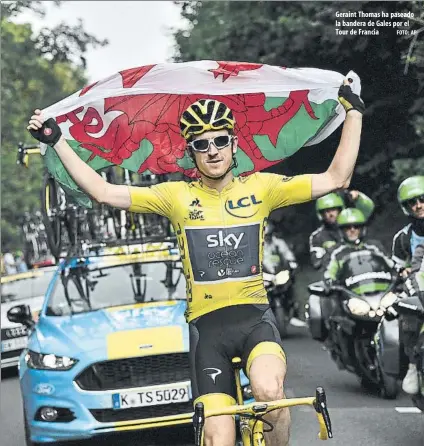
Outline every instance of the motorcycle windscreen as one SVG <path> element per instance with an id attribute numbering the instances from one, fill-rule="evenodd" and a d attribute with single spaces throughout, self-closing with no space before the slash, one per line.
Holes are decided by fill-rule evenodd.
<path id="1" fill-rule="evenodd" d="M 350 254 L 348 261 L 345 261 L 340 272 L 339 279 L 345 286 L 355 293 L 359 295 L 380 294 L 385 292 L 389 287 L 392 281 L 392 271 L 381 257 L 372 254 L 368 251 L 358 251 Z"/>

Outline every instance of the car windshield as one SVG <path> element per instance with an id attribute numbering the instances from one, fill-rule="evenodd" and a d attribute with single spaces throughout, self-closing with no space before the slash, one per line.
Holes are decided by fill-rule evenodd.
<path id="1" fill-rule="evenodd" d="M 55 268 L 53 269 L 32 271 L 28 273 L 19 274 L 12 277 L 10 276 L 5 276 L 2 278 L 1 289 L 1 303 L 12 302 L 37 297 L 44 296 L 50 282 L 54 274 Z"/>
<path id="2" fill-rule="evenodd" d="M 144 262 L 115 267 L 95 268 L 71 268 L 69 273 L 64 279 L 58 281 L 49 300 L 46 314 L 52 316 L 62 316 L 93 311 L 116 306 L 127 305 L 142 302 L 160 301 L 180 299 L 185 300 L 186 293 L 185 286 L 185 280 L 181 270 L 181 262 L 162 262 L 148 263 Z"/>

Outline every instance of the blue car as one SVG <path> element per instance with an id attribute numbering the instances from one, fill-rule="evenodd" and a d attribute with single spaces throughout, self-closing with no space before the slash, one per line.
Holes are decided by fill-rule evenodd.
<path id="1" fill-rule="evenodd" d="M 184 315 L 186 308 L 185 282 L 182 275 L 178 253 L 168 248 L 154 252 L 76 259 L 60 265 L 50 282 L 37 324 L 32 321 L 30 309 L 23 304 L 10 309 L 7 317 L 24 322 L 29 328 L 28 346 L 20 356 L 19 375 L 23 401 L 27 446 L 86 439 L 113 432 L 192 423 L 192 403 L 188 351 L 189 347 L 188 330 Z M 243 385 L 248 383 L 243 375 Z"/>

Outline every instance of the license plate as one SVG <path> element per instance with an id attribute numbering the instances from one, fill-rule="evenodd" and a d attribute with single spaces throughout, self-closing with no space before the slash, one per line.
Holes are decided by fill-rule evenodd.
<path id="1" fill-rule="evenodd" d="M 1 344 L 1 351 L 4 352 L 22 349 L 26 347 L 27 346 L 28 336 L 23 336 L 25 337 L 21 337 L 2 341 Z"/>
<path id="2" fill-rule="evenodd" d="M 174 385 L 175 384 L 163 387 L 146 388 L 139 392 L 119 393 L 112 394 L 112 401 L 113 409 L 122 409 L 158 405 L 186 402 L 190 401 L 191 396 L 190 394 L 190 384 Z"/>

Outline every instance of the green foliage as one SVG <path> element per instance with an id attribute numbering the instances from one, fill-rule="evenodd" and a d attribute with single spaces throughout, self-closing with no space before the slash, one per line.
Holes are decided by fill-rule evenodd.
<path id="1" fill-rule="evenodd" d="M 411 176 L 420 175 L 424 175 L 424 156 L 416 159 L 407 158 L 405 159 L 398 159 L 393 161 L 392 166 L 393 178 L 395 183 L 399 184 L 405 179 Z"/>
<path id="2" fill-rule="evenodd" d="M 47 38 L 46 34 L 35 35 L 30 24 L 17 24 L 13 22 L 13 17 L 28 8 L 42 15 L 44 10 L 41 2 L 20 1 L 1 4 L 2 11 L 1 28 L 2 57 L 1 72 L 1 158 L 2 164 L 1 187 L 2 194 L 1 207 L 1 227 L 2 245 L 17 247 L 20 243 L 19 224 L 20 216 L 26 211 L 33 211 L 40 208 L 40 192 L 43 168 L 41 159 L 30 158 L 30 168 L 26 169 L 16 164 L 18 142 L 35 143 L 26 129 L 28 120 L 35 108 L 44 108 L 71 94 L 86 84 L 82 63 L 76 64 L 74 60 L 81 60 L 88 45 L 105 44 L 82 30 L 81 23 L 78 28 L 82 32 L 73 32 L 70 27 L 57 27 L 48 45 L 40 44 Z"/>
<path id="3" fill-rule="evenodd" d="M 424 30 L 413 43 L 413 35 L 405 36 L 397 35 L 392 27 L 378 27 L 380 34 L 369 36 L 337 35 L 335 31 L 336 12 L 360 11 L 369 12 L 413 12 L 416 20 L 410 22 L 410 29 L 418 32 L 424 25 L 424 2 L 370 2 L 366 1 L 350 2 L 326 2 L 232 1 L 208 2 L 180 2 L 182 16 L 187 20 L 187 26 L 175 32 L 176 52 L 175 61 L 202 60 L 233 60 L 293 67 L 313 67 L 345 73 L 353 69 L 362 79 L 362 96 L 367 107 L 361 139 L 361 150 L 352 186 L 363 191 L 377 202 L 377 213 L 384 212 L 385 204 L 393 198 L 398 180 L 397 167 L 391 170 L 393 160 L 422 156 L 424 144 L 424 56 Z M 305 147 L 284 162 L 271 170 L 275 172 L 293 174 L 304 172 L 320 172 L 328 167 L 340 134 L 336 134 L 317 146 Z M 313 204 L 285 210 L 274 217 L 281 221 L 283 232 L 300 234 L 295 241 L 306 245 L 305 236 L 318 222 L 311 219 Z"/>

